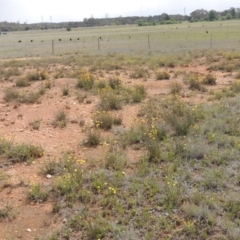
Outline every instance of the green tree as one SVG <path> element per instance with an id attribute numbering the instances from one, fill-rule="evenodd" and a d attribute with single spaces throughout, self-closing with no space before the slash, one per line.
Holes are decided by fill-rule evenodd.
<path id="1" fill-rule="evenodd" d="M 226 18 L 228 20 L 232 19 L 232 17 L 231 13 L 227 13 Z"/>
<path id="2" fill-rule="evenodd" d="M 209 20 L 212 21 L 219 19 L 218 18 L 217 12 L 213 10 L 212 9 L 209 13 Z"/>

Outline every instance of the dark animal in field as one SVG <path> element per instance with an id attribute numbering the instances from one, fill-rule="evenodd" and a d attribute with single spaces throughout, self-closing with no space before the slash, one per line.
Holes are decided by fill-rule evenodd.
<path id="1" fill-rule="evenodd" d="M 41 42 L 44 42 L 44 40 L 41 40 Z"/>
<path id="2" fill-rule="evenodd" d="M 70 40 L 71 41 L 72 41 L 71 37 Z"/>
<path id="3" fill-rule="evenodd" d="M 78 37 L 77 40 L 80 40 Z"/>
<path id="4" fill-rule="evenodd" d="M 208 34 L 208 31 L 205 32 Z"/>
<path id="5" fill-rule="evenodd" d="M 102 37 L 100 35 L 99 39 L 102 40 Z"/>
<path id="6" fill-rule="evenodd" d="M 30 40 L 30 42 L 33 42 L 33 40 Z"/>
<path id="7" fill-rule="evenodd" d="M 23 41 L 19 40 L 18 43 L 21 43 Z"/>
<path id="8" fill-rule="evenodd" d="M 61 39 L 58 40 L 61 41 Z"/>

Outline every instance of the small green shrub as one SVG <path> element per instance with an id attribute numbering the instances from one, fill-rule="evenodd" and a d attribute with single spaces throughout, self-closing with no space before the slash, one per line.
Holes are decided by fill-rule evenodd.
<path id="1" fill-rule="evenodd" d="M 121 79 L 117 77 L 110 77 L 108 80 L 108 82 L 109 86 L 113 89 L 115 89 L 119 88 L 122 84 Z"/>
<path id="2" fill-rule="evenodd" d="M 41 70 L 40 75 L 41 80 L 47 80 L 48 78 L 48 72 L 46 71 L 42 71 Z"/>
<path id="3" fill-rule="evenodd" d="M 35 184 L 31 186 L 28 192 L 28 198 L 30 201 L 37 202 L 43 202 L 47 200 L 49 194 L 50 193 L 46 190 L 42 188 L 44 187 L 39 184 Z"/>
<path id="4" fill-rule="evenodd" d="M 136 85 L 135 85 L 131 95 L 132 101 L 134 103 L 138 103 L 142 101 L 146 96 L 146 87 L 145 89 L 144 85 L 140 84 Z"/>
<path id="5" fill-rule="evenodd" d="M 107 112 L 103 111 L 104 112 L 99 112 L 99 111 L 95 113 L 93 119 L 95 126 L 96 127 L 101 129 L 108 130 L 112 128 L 113 122 L 113 118 L 111 114 Z"/>
<path id="6" fill-rule="evenodd" d="M 170 78 L 170 74 L 168 72 L 164 71 L 160 71 L 156 72 L 156 80 L 168 80 Z"/>
<path id="7" fill-rule="evenodd" d="M 117 147 L 113 145 L 112 145 L 109 151 L 106 155 L 105 160 L 105 168 L 109 169 L 118 170 L 122 170 L 126 165 L 127 164 L 126 157 L 122 151 Z"/>
<path id="8" fill-rule="evenodd" d="M 78 79 L 76 87 L 79 88 L 83 88 L 85 90 L 91 90 L 93 88 L 94 84 L 94 79 L 93 75 L 86 70 L 83 69 L 79 71 L 78 75 Z"/>
<path id="9" fill-rule="evenodd" d="M 121 96 L 119 96 L 112 92 L 104 94 L 101 95 L 101 99 L 100 108 L 104 111 L 114 110 L 118 110 L 122 109 L 122 101 L 120 97 Z"/>
<path id="10" fill-rule="evenodd" d="M 209 73 L 209 74 L 206 75 L 203 79 L 202 83 L 208 85 L 216 85 L 216 76 L 213 75 Z"/>
<path id="11" fill-rule="evenodd" d="M 6 157 L 13 163 L 30 161 L 36 158 L 39 158 L 43 156 L 43 149 L 39 146 L 37 146 L 29 144 L 21 144 L 19 145 L 13 145 L 6 153 Z"/>
<path id="12" fill-rule="evenodd" d="M 103 80 L 99 80 L 96 84 L 96 88 L 100 90 L 103 89 L 105 89 L 107 86 L 107 82 Z"/>
<path id="13" fill-rule="evenodd" d="M 31 72 L 26 75 L 26 79 L 29 81 L 37 81 L 41 79 L 40 73 L 37 71 L 33 72 Z"/>
<path id="14" fill-rule="evenodd" d="M 92 129 L 88 131 L 87 134 L 87 138 L 85 144 L 86 146 L 91 147 L 95 147 L 99 145 L 101 141 L 101 134 L 99 130 L 94 130 Z"/>
<path id="15" fill-rule="evenodd" d="M 189 85 L 189 89 L 193 90 L 204 91 L 205 91 L 204 86 L 203 88 L 202 83 L 201 76 L 197 73 L 190 73 L 185 76 L 184 81 L 185 82 Z"/>
<path id="16" fill-rule="evenodd" d="M 66 127 L 67 123 L 67 117 L 66 113 L 62 110 L 60 110 L 55 114 L 55 118 L 52 124 L 54 127 L 58 127 L 62 128 Z"/>

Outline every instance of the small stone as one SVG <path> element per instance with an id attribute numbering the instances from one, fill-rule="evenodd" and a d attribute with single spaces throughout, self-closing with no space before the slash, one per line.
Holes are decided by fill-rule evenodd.
<path id="1" fill-rule="evenodd" d="M 65 217 L 63 220 L 64 225 L 66 222 L 67 224 L 67 219 Z"/>
<path id="2" fill-rule="evenodd" d="M 47 179 L 51 179 L 53 177 L 49 174 L 47 174 L 46 177 Z"/>
<path id="3" fill-rule="evenodd" d="M 31 229 L 29 228 L 26 230 L 29 232 L 31 232 Z"/>

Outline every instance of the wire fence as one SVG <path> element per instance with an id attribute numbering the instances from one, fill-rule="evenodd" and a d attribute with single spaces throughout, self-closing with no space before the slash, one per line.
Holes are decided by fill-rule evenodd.
<path id="1" fill-rule="evenodd" d="M 52 38 L 49 36 L 39 36 L 31 39 L 25 34 L 22 39 L 14 37 L 2 36 L 0 38 L 0 58 L 3 59 L 19 58 L 36 57 L 44 57 L 54 55 L 76 54 L 80 53 L 93 54 L 99 53 L 105 54 L 110 52 L 123 53 L 121 54 L 132 53 L 146 52 L 150 51 L 158 53 L 173 53 L 185 51 L 200 50 L 211 49 L 209 48 L 231 50 L 231 49 L 240 50 L 240 30 L 229 31 L 207 31 L 205 30 L 187 33 L 175 30 L 174 31 L 143 33 L 131 33 L 124 34 L 122 33 L 109 35 L 105 34 L 100 36 L 100 32 L 96 36 L 88 35 L 79 37 L 73 36 L 56 37 Z"/>

